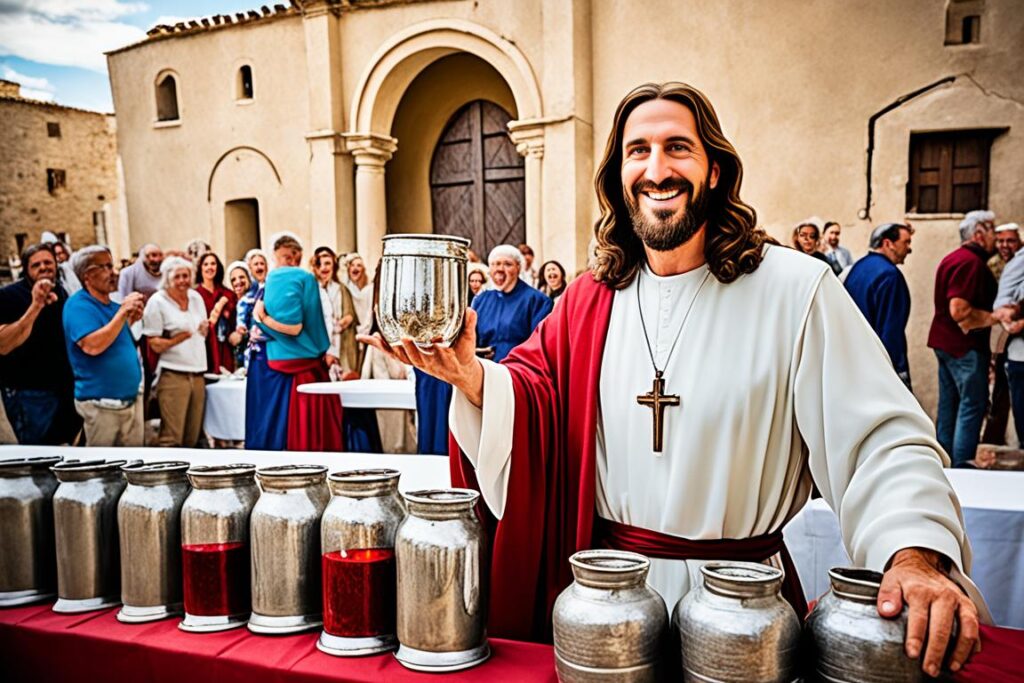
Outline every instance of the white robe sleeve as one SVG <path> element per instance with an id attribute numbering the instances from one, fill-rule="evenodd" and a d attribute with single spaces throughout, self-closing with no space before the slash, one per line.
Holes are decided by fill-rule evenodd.
<path id="1" fill-rule="evenodd" d="M 954 563 L 953 577 L 976 602 L 984 618 L 988 612 L 978 590 L 965 575 L 970 571 L 971 553 L 959 502 L 942 469 L 950 461 L 935 438 L 935 428 L 914 397 L 898 378 L 881 343 L 836 278 L 826 272 L 810 304 L 801 342 L 796 345 L 794 392 L 796 424 L 809 452 L 810 471 L 823 497 L 837 514 L 844 542 L 854 564 L 883 572 L 895 552 L 913 546 L 941 552 Z"/>
<path id="2" fill-rule="evenodd" d="M 449 426 L 460 447 L 474 467 L 484 501 L 496 518 L 501 519 L 503 515 L 510 472 L 511 450 L 513 436 L 515 401 L 511 375 L 508 369 L 501 365 L 488 360 L 481 360 L 484 372 L 483 408 L 477 408 L 458 389 L 454 390 L 449 413 Z"/>

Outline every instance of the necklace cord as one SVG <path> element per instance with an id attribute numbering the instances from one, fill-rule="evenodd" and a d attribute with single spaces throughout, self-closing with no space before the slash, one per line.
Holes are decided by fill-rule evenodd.
<path id="1" fill-rule="evenodd" d="M 664 371 L 658 369 L 653 351 L 646 328 L 641 301 L 641 295 L 640 291 L 644 269 L 640 269 L 637 276 L 637 300 L 642 329 L 652 365 L 655 371 L 656 377 L 662 376 Z M 670 349 L 665 361 L 665 366 L 666 370 L 673 353 L 682 335 L 682 332 L 691 311 L 704 285 L 707 281 L 711 271 L 707 271 L 688 306 L 684 315 L 677 334 Z"/>

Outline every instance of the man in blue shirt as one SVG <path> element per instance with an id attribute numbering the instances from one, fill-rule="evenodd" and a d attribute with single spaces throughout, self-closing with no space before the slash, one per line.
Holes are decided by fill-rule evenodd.
<path id="1" fill-rule="evenodd" d="M 911 385 L 908 362 L 905 329 L 909 317 L 911 300 L 905 278 L 897 266 L 903 263 L 911 251 L 912 228 L 907 224 L 887 223 L 877 227 L 871 234 L 868 254 L 854 264 L 845 281 L 845 287 L 884 345 L 899 376 L 910 389 Z"/>
<path id="2" fill-rule="evenodd" d="M 142 318 L 144 307 L 143 295 L 136 292 L 128 294 L 120 304 L 112 301 L 110 295 L 118 289 L 118 276 L 114 271 L 111 253 L 106 247 L 93 245 L 76 252 L 72 260 L 72 268 L 84 287 L 70 297 L 64 307 L 62 320 L 69 358 L 74 376 L 75 409 L 83 418 L 86 438 L 88 446 L 143 446 L 142 402 L 138 398 L 142 379 L 140 360 L 128 326 Z"/>

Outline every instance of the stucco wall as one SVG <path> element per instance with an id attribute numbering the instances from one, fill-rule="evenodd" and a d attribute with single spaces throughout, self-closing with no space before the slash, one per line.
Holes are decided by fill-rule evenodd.
<path id="1" fill-rule="evenodd" d="M 117 184 L 115 126 L 111 116 L 28 100 L 0 98 L 0 242 L 0 259 L 16 256 L 15 234 L 28 233 L 28 243 L 38 242 L 43 231 L 66 232 L 74 248 L 96 242 L 93 212 L 106 212 L 108 234 L 116 228 Z M 52 194 L 47 191 L 47 168 L 62 169 L 66 171 L 66 186 Z M 47 122 L 60 124 L 60 137 L 48 137 Z"/>
<path id="2" fill-rule="evenodd" d="M 115 106 L 119 120 L 118 146 L 124 165 L 132 250 L 149 241 L 180 249 L 191 238 L 202 237 L 218 250 L 223 250 L 224 201 L 252 197 L 259 201 L 262 238 L 265 242 L 274 232 L 289 229 L 309 240 L 308 105 L 308 95 L 302 19 L 295 16 L 145 43 L 129 51 L 112 54 L 108 59 Z M 168 69 L 176 73 L 180 123 L 157 123 L 154 89 L 157 76 Z M 245 63 L 252 67 L 255 95 L 249 103 L 236 102 L 235 81 L 238 70 Z M 222 254 L 230 260 L 239 254 Z"/>

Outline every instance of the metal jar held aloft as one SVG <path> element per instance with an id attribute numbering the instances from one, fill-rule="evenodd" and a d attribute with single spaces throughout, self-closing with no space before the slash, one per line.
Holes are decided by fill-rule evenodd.
<path id="1" fill-rule="evenodd" d="M 48 599 L 56 594 L 57 583 L 52 499 L 57 486 L 57 480 L 49 468 L 61 461 L 60 456 L 43 456 L 0 460 L 0 607 L 11 607 Z"/>
<path id="2" fill-rule="evenodd" d="M 405 505 L 398 491 L 399 471 L 392 469 L 367 469 L 333 473 L 327 481 L 333 495 L 323 515 L 320 528 L 321 538 L 324 629 L 316 646 L 325 653 L 340 656 L 366 655 L 391 650 L 397 645 L 395 633 L 396 591 L 395 538 L 398 527 L 405 517 Z"/>
<path id="3" fill-rule="evenodd" d="M 575 581 L 556 598 L 553 610 L 553 629 L 556 670 L 560 681 L 567 683 L 638 683 L 657 680 L 662 650 L 668 627 L 667 608 L 661 596 L 645 584 L 651 561 L 639 553 L 611 550 L 586 550 L 574 554 L 570 559 Z"/>
<path id="4" fill-rule="evenodd" d="M 419 490 L 404 494 L 409 514 L 399 528 L 396 539 L 397 585 L 397 635 L 400 645 L 395 657 L 407 668 L 423 671 L 453 671 L 468 668 L 486 660 L 489 655 L 486 633 L 486 599 L 483 560 L 483 531 L 473 509 L 480 494 L 468 489 Z"/>
<path id="5" fill-rule="evenodd" d="M 470 242 L 466 238 L 437 235 L 390 235 L 383 238 L 383 254 L 381 262 L 380 286 L 376 312 L 382 335 L 389 344 L 398 344 L 402 336 L 411 337 L 418 345 L 429 345 L 439 338 L 442 344 L 450 344 L 460 332 L 467 303 L 467 256 Z"/>
<path id="6" fill-rule="evenodd" d="M 252 546 L 251 566 L 252 612 L 247 626 L 252 632 L 263 634 L 280 634 L 301 632 L 319 627 L 322 623 L 320 519 L 330 497 L 326 481 L 327 468 L 315 465 L 286 465 L 258 469 L 256 475 L 262 492 L 252 512 L 250 523 Z"/>
<path id="7" fill-rule="evenodd" d="M 904 648 L 908 611 L 906 607 L 901 615 L 892 619 L 882 618 L 877 612 L 877 600 L 882 574 L 868 569 L 852 568 L 834 568 L 829 571 L 831 590 L 820 599 L 807 619 L 805 627 L 814 668 L 811 680 L 845 683 L 908 683 L 927 680 L 919 662 L 906 656 Z"/>
<path id="8" fill-rule="evenodd" d="M 101 609 L 119 604 L 120 596 L 119 539 L 117 520 L 117 502 L 126 485 L 121 470 L 126 460 L 94 460 L 90 461 L 60 463 L 51 468 L 59 483 L 53 498 L 58 584 L 58 599 L 53 608 L 55 612 L 73 613 Z"/>
<path id="9" fill-rule="evenodd" d="M 208 632 L 221 631 L 246 625 L 251 609 L 250 562 L 250 514 L 260 494 L 255 479 L 256 467 L 250 463 L 207 466 L 192 466 L 186 473 L 192 488 L 181 509 L 181 543 L 184 609 L 185 615 L 178 628 L 191 632 Z"/>
<path id="10" fill-rule="evenodd" d="M 183 461 L 167 461 L 126 465 L 122 469 L 127 484 L 118 504 L 118 521 L 120 542 L 121 596 L 122 607 L 117 616 L 117 620 L 128 623 L 143 623 L 161 619 L 182 612 L 182 591 L 180 511 L 190 489 L 185 473 L 190 463 Z"/>
<path id="11" fill-rule="evenodd" d="M 784 573 L 779 569 L 764 564 L 741 562 L 713 562 L 700 567 L 704 581 L 681 599 L 674 610 L 673 623 L 681 652 L 684 681 L 720 681 L 752 683 L 780 683 L 792 681 L 796 676 L 797 657 L 800 640 L 800 623 L 795 611 L 780 595 Z"/>

